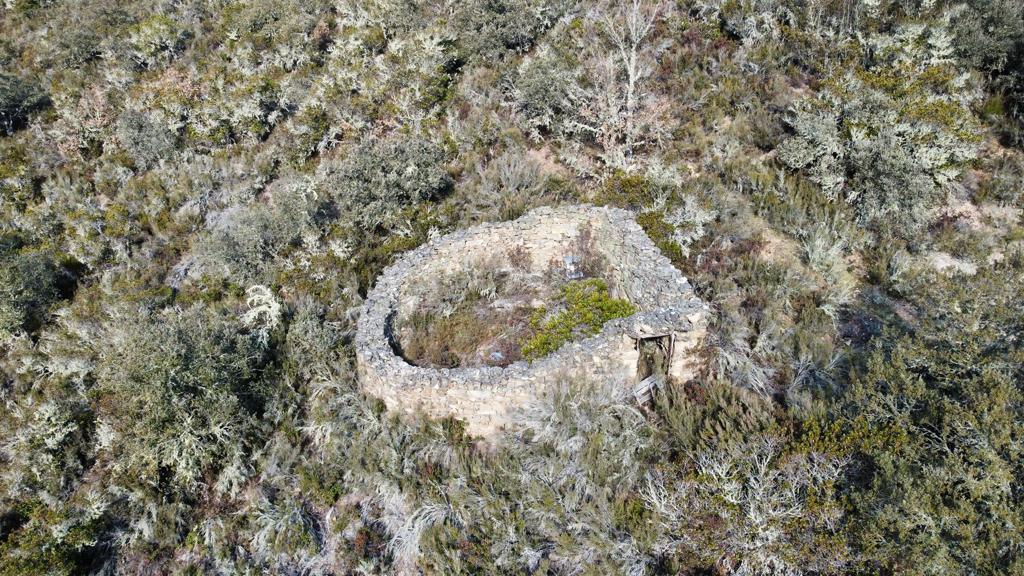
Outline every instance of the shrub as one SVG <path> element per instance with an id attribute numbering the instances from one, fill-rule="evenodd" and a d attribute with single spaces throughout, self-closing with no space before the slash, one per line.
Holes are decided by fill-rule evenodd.
<path id="1" fill-rule="evenodd" d="M 1024 196 L 1024 154 L 1017 153 L 1003 155 L 988 159 L 988 165 L 989 177 L 983 180 L 975 196 L 976 201 L 994 201 L 1011 205 L 1017 205 Z"/>
<path id="2" fill-rule="evenodd" d="M 564 2 L 560 0 L 472 0 L 463 4 L 458 16 L 459 39 L 467 59 L 486 61 L 493 61 L 507 51 L 523 52 L 529 48 L 540 33 L 550 26 L 560 15 Z"/>
<path id="3" fill-rule="evenodd" d="M 51 256 L 44 251 L 0 246 L 0 339 L 22 330 L 35 331 L 44 321 L 51 306 L 60 299 L 62 271 Z M 0 239 L 0 242 L 9 243 L 8 239 Z"/>
<path id="4" fill-rule="evenodd" d="M 556 130 L 573 105 L 569 98 L 570 79 L 575 74 L 571 67 L 562 59 L 548 50 L 541 50 L 536 54 L 526 58 L 520 66 L 512 87 L 511 97 L 514 102 L 515 110 L 522 119 L 523 126 L 534 139 L 538 139 L 544 134 Z"/>
<path id="5" fill-rule="evenodd" d="M 73 494 L 80 478 L 94 454 L 91 439 L 94 427 L 93 415 L 81 395 L 70 393 L 51 380 L 46 394 L 69 396 L 58 399 L 27 395 L 8 405 L 12 408 L 0 422 L 0 460 L 5 464 L 0 478 L 0 503 L 25 499 L 64 500 Z M 38 380 L 32 384 L 37 388 L 41 387 Z"/>
<path id="6" fill-rule="evenodd" d="M 349 215 L 356 226 L 369 231 L 379 228 L 389 229 L 398 224 L 398 216 L 402 210 L 426 201 L 440 198 L 452 188 L 453 181 L 445 169 L 446 154 L 439 146 L 421 137 L 391 139 L 382 142 L 366 141 L 352 149 L 342 161 L 322 165 L 317 177 L 317 187 L 335 199 L 341 211 Z"/>
<path id="7" fill-rule="evenodd" d="M 950 37 L 942 27 L 927 33 L 921 28 L 898 29 L 893 36 L 874 36 L 869 43 L 870 56 L 865 67 L 828 80 L 820 94 L 797 103 L 789 120 L 794 134 L 779 147 L 779 158 L 791 168 L 802 169 L 830 198 L 841 199 L 855 207 L 860 223 L 870 229 L 912 240 L 932 216 L 931 210 L 942 198 L 943 191 L 976 156 L 981 129 L 970 108 L 978 96 L 963 71 L 948 63 Z M 914 57 L 921 43 L 927 47 L 929 58 Z"/>
<path id="8" fill-rule="evenodd" d="M 0 129 L 5 133 L 9 133 L 24 126 L 30 114 L 46 107 L 50 104 L 50 99 L 37 85 L 8 74 L 0 73 Z"/>
<path id="9" fill-rule="evenodd" d="M 478 214 L 481 219 L 497 218 L 503 220 L 515 219 L 521 215 L 530 207 L 543 203 L 550 202 L 554 194 L 549 191 L 539 163 L 522 151 L 510 151 L 502 153 L 487 164 L 485 168 L 478 168 L 480 186 L 474 193 L 468 194 L 467 201 L 472 210 Z"/>
<path id="10" fill-rule="evenodd" d="M 58 53 L 62 64 L 69 69 L 81 66 L 100 57 L 102 38 L 94 28 L 89 28 L 69 30 L 59 36 L 58 43 Z M 99 26 L 98 21 L 92 25 Z"/>
<path id="11" fill-rule="evenodd" d="M 1016 123 L 1016 130 L 1003 128 L 1003 132 L 1014 136 L 1019 145 L 1024 137 L 1024 18 L 1019 17 L 1024 10 L 1024 4 L 1019 0 L 967 0 L 955 13 L 953 24 L 957 39 L 956 48 L 959 56 L 988 75 L 992 87 L 1007 99 L 1009 105 L 1005 111 L 1012 124 Z"/>
<path id="12" fill-rule="evenodd" d="M 92 393 L 99 423 L 100 451 L 112 460 L 112 469 L 116 477 L 129 485 L 141 486 L 172 497 L 193 495 L 206 477 L 222 482 L 216 488 L 226 491 L 245 460 L 246 451 L 259 433 L 258 419 L 271 396 L 271 389 L 259 372 L 266 362 L 266 350 L 260 347 L 257 335 L 249 332 L 241 322 L 226 310 L 194 305 L 186 309 L 172 308 L 158 312 L 123 311 L 110 318 L 102 338 L 96 369 L 96 386 Z"/>
<path id="13" fill-rule="evenodd" d="M 855 543 L 859 548 L 864 574 L 895 570 L 909 574 L 966 573 L 1010 574 L 1023 568 L 1019 547 L 1024 502 L 1015 487 L 1024 469 L 1018 439 L 1024 434 L 1022 382 L 1024 359 L 1020 347 L 1022 308 L 1021 260 L 1017 257 L 1003 269 L 983 269 L 965 284 L 933 272 L 912 278 L 904 291 L 915 314 L 911 326 L 891 321 L 886 336 L 867 356 L 833 410 L 808 430 L 815 449 L 858 454 L 858 474 L 849 479 Z"/>
<path id="14" fill-rule="evenodd" d="M 174 150 L 177 143 L 176 134 L 141 113 L 129 110 L 118 118 L 115 129 L 116 136 L 121 145 L 133 159 L 137 169 L 144 170 L 150 168 L 160 160 L 164 159 Z"/>
<path id="15" fill-rule="evenodd" d="M 250 205 L 231 207 L 218 214 L 206 236 L 197 247 L 198 257 L 209 266 L 211 275 L 222 275 L 242 280 L 249 284 L 265 281 L 276 258 L 290 246 L 299 242 L 310 229 L 315 206 L 309 190 L 301 183 L 285 181 L 276 183 L 270 203 L 255 203 Z"/>
<path id="16" fill-rule="evenodd" d="M 176 22 L 164 15 L 154 15 L 140 22 L 129 30 L 127 42 L 130 57 L 141 68 L 151 68 L 168 63 L 184 46 L 186 31 Z"/>
<path id="17" fill-rule="evenodd" d="M 834 486 L 842 476 L 846 461 L 818 454 L 784 453 L 781 439 L 762 435 L 737 445 L 692 452 L 690 456 L 695 463 L 696 474 L 688 480 L 654 474 L 644 495 L 655 522 L 661 526 L 661 547 L 681 555 L 693 554 L 734 574 L 792 574 L 841 572 L 850 558 L 839 528 L 843 510 Z"/>
<path id="18" fill-rule="evenodd" d="M 80 508 L 62 502 L 55 507 L 37 499 L 19 507 L 12 515 L 20 525 L 10 533 L 5 533 L 0 519 L 0 576 L 20 576 L 26 574 L 45 574 L 53 576 L 70 576 L 74 574 L 93 573 L 102 569 L 101 555 L 97 545 L 105 520 L 102 516 L 102 510 L 97 507 Z"/>

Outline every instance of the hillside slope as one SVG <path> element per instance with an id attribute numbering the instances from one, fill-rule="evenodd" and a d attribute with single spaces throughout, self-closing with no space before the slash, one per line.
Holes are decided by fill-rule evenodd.
<path id="1" fill-rule="evenodd" d="M 1021 0 L 240 0 L 135 1 L 6 0 L 0 16 L 0 575 L 43 574 L 1024 574 L 1024 5 Z M 397 416 L 360 391 L 351 344 L 359 306 L 384 266 L 429 239 L 482 222 L 512 220 L 534 207 L 584 203 L 625 207 L 713 310 L 699 379 L 668 385 L 651 408 L 639 409 L 629 392 L 602 382 L 566 382 L 522 413 L 523 428 L 482 444 L 459 421 Z"/>

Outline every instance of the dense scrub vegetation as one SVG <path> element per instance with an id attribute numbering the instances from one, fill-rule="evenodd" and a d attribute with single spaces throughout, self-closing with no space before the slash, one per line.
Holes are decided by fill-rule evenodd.
<path id="1" fill-rule="evenodd" d="M 0 12 L 0 574 L 996 574 L 1024 573 L 1024 193 L 1024 4 L 1019 0 L 435 0 L 181 0 L 177 2 L 8 0 Z M 524 408 L 522 427 L 488 445 L 475 442 L 456 421 L 396 417 L 359 391 L 350 345 L 358 305 L 385 264 L 431 237 L 482 221 L 514 218 L 532 206 L 582 201 L 626 207 L 714 309 L 700 378 L 667 387 L 650 410 L 605 382 L 564 382 L 554 397 Z"/>

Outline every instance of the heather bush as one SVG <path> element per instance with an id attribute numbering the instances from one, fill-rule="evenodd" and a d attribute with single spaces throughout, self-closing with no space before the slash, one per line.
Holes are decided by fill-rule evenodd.
<path id="1" fill-rule="evenodd" d="M 1019 451 L 1012 439 L 1019 436 L 1022 426 L 1020 377 L 1024 361 L 1015 342 L 1020 334 L 1020 284 L 1006 278 L 1020 271 L 1019 255 L 1005 269 L 982 272 L 968 288 L 929 270 L 909 280 L 908 295 L 915 314 L 914 322 L 905 328 L 894 322 L 889 339 L 871 351 L 833 412 L 814 427 L 810 439 L 819 447 L 835 452 L 855 452 L 862 489 L 853 494 L 854 543 L 861 553 L 865 573 L 894 569 L 911 574 L 930 574 L 954 571 L 1010 573 L 1020 569 L 1019 539 L 1022 502 L 1013 485 L 1021 473 Z"/>

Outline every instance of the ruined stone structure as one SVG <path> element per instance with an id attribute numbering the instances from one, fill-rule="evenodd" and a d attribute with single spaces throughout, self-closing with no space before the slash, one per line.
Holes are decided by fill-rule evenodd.
<path id="1" fill-rule="evenodd" d="M 389 408 L 411 412 L 419 409 L 435 417 L 453 415 L 466 421 L 470 433 L 486 435 L 514 422 L 514 410 L 529 400 L 541 396 L 561 379 L 613 379 L 630 388 L 657 370 L 683 380 L 691 378 L 696 368 L 693 351 L 706 331 L 707 306 L 696 297 L 687 279 L 662 255 L 628 211 L 614 208 L 583 206 L 539 208 L 514 221 L 483 224 L 436 239 L 406 254 L 384 271 L 364 303 L 355 340 L 359 376 L 366 391 L 383 399 Z M 584 229 L 590 235 L 591 243 L 605 263 L 605 275 L 612 297 L 628 299 L 639 311 L 632 316 L 609 321 L 597 336 L 569 343 L 548 356 L 531 362 L 519 361 L 505 367 L 481 367 L 438 369 L 414 366 L 397 354 L 392 327 L 396 317 L 409 304 L 402 301 L 405 288 L 452 269 L 472 269 L 474 264 L 505 249 L 525 250 L 537 269 L 563 260 L 571 269 L 576 241 Z M 649 360 L 661 354 L 656 367 Z"/>

